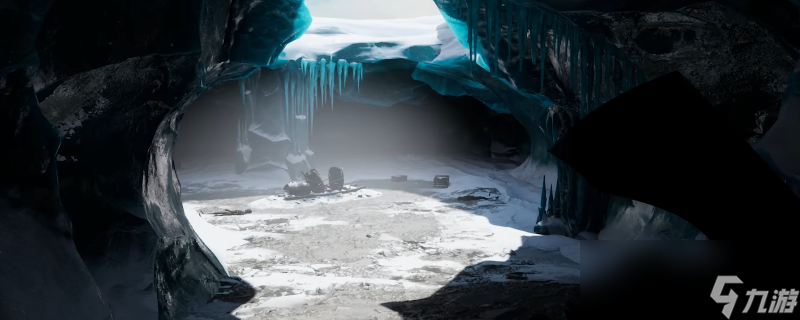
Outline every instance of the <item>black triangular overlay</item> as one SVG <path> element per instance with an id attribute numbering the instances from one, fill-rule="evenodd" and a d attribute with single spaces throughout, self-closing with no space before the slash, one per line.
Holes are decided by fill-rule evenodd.
<path id="1" fill-rule="evenodd" d="M 700 93 L 677 71 L 648 82 L 624 93 L 595 110 L 582 119 L 555 143 L 549 152 L 573 168 L 595 187 L 607 193 L 643 202 L 674 213 L 693 224 L 713 240 L 751 239 L 758 236 L 785 237 L 795 233 L 797 226 L 786 222 L 790 216 L 800 214 L 800 201 L 744 139 L 740 137 Z"/>

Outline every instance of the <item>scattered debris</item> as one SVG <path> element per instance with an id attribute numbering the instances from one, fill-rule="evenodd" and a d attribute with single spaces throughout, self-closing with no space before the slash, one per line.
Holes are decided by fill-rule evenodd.
<path id="1" fill-rule="evenodd" d="M 231 210 L 225 209 L 224 211 L 212 213 L 216 216 L 223 216 L 238 215 L 242 215 L 252 213 L 252 209 L 238 210 Z"/>
<path id="2" fill-rule="evenodd" d="M 500 197 L 500 191 L 494 188 L 475 188 L 477 189 L 466 190 L 458 193 L 455 195 L 460 195 L 455 199 L 458 201 L 482 201 L 486 200 L 491 201 L 498 201 Z"/>
<path id="3" fill-rule="evenodd" d="M 196 211 L 202 214 L 212 214 L 225 211 L 225 209 L 219 207 L 213 206 L 211 207 L 206 207 L 198 209 Z"/>
<path id="4" fill-rule="evenodd" d="M 234 215 L 242 215 L 252 213 L 252 210 L 248 209 L 242 210 L 235 210 L 225 209 L 218 207 L 207 207 L 196 210 L 201 214 L 213 215 L 217 216 Z"/>
<path id="5" fill-rule="evenodd" d="M 325 193 L 327 188 L 319 173 L 316 169 L 311 169 L 309 173 L 303 173 L 306 182 L 310 187 L 310 191 L 316 193 Z"/>
<path id="6" fill-rule="evenodd" d="M 496 204 L 501 204 L 505 203 L 501 199 L 501 192 L 495 188 L 474 188 L 476 189 L 462 190 L 447 194 L 442 194 L 434 196 L 442 202 L 451 203 L 460 203 L 466 205 L 491 205 L 485 202 L 493 202 Z"/>
<path id="7" fill-rule="evenodd" d="M 313 198 L 348 193 L 357 191 L 365 188 L 364 186 L 358 188 L 356 184 L 344 185 L 344 174 L 342 169 L 338 167 L 331 167 L 328 174 L 330 184 L 326 185 L 316 169 L 312 169 L 307 173 L 302 173 L 304 177 L 305 181 L 293 181 L 284 186 L 285 195 L 283 200 L 295 200 Z M 357 195 L 360 198 L 364 195 Z"/>

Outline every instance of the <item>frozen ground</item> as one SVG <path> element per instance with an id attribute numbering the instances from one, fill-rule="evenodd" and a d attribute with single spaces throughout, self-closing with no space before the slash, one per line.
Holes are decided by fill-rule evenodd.
<path id="1" fill-rule="evenodd" d="M 443 161 L 407 157 L 389 160 L 379 159 L 341 162 L 335 165 L 344 167 L 346 180 L 368 187 L 358 192 L 321 199 L 287 201 L 275 195 L 287 181 L 285 171 L 259 172 L 235 175 L 231 164 L 209 165 L 187 164 L 191 169 L 179 171 L 187 216 L 200 236 L 218 256 L 232 277 L 238 277 L 256 290 L 248 292 L 234 281 L 210 304 L 188 319 L 362 319 L 500 319 L 502 315 L 520 311 L 522 301 L 538 301 L 539 306 L 561 302 L 564 288 L 574 289 L 580 278 L 578 240 L 558 236 L 539 236 L 532 233 L 540 189 L 510 177 L 508 168 L 500 166 L 486 168 L 469 161 Z M 239 216 L 215 216 L 199 214 L 198 210 L 206 207 L 229 209 L 251 209 L 253 213 Z M 451 188 L 433 190 L 431 180 L 435 174 L 450 174 Z M 389 176 L 407 174 L 409 182 L 391 183 Z M 321 161 L 318 166 L 324 173 L 331 164 Z M 563 285 L 544 284 L 540 281 L 555 281 Z M 528 299 L 534 295 L 551 298 Z M 413 315 L 427 309 L 425 316 Z"/>

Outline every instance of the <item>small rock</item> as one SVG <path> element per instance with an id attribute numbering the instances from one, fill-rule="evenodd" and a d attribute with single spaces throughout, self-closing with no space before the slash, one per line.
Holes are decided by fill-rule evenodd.
<path id="1" fill-rule="evenodd" d="M 368 238 L 372 238 L 372 235 L 371 234 L 367 234 L 366 237 Z"/>

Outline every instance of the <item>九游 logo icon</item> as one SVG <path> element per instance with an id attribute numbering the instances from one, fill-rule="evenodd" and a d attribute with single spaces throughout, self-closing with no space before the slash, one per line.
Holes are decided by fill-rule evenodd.
<path id="1" fill-rule="evenodd" d="M 723 290 L 726 284 L 742 284 L 743 282 L 736 276 L 718 276 L 711 293 L 711 296 L 714 301 L 719 304 L 724 304 L 722 312 L 726 317 L 726 318 L 730 319 L 733 309 L 738 298 L 738 296 L 732 289 L 725 295 L 723 295 Z"/>
<path id="2" fill-rule="evenodd" d="M 747 291 L 748 300 L 742 312 L 747 314 L 754 303 L 756 295 L 760 297 L 758 306 L 756 312 L 761 314 L 766 313 L 772 314 L 779 313 L 792 313 L 797 304 L 799 290 L 791 289 L 772 290 L 772 294 L 770 298 L 770 290 L 761 290 L 753 288 Z M 723 292 L 726 284 L 741 284 L 744 282 L 737 276 L 718 276 L 711 293 L 711 297 L 717 304 L 724 304 L 722 312 L 725 317 L 730 319 L 738 297 L 738 296 L 731 288 L 725 295 Z"/>

